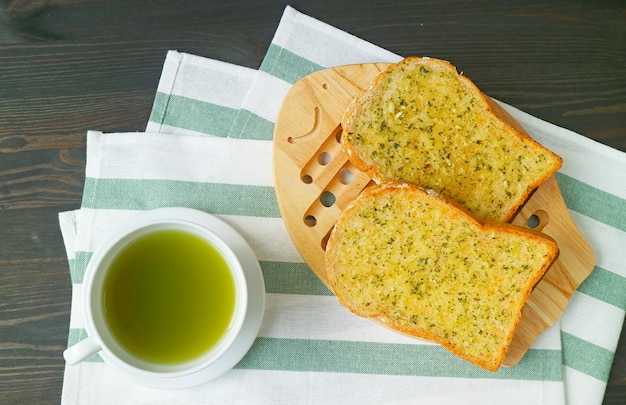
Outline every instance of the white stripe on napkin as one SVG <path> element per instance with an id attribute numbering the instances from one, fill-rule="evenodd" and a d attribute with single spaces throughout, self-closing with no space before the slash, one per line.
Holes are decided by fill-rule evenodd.
<path id="1" fill-rule="evenodd" d="M 571 210 L 570 213 L 581 233 L 586 236 L 587 241 L 590 245 L 595 253 L 596 265 L 604 269 L 626 278 L 626 267 L 624 249 L 626 246 L 626 232 L 620 230 L 607 225 Z"/>
<path id="2" fill-rule="evenodd" d="M 254 90 L 249 92 L 241 108 L 243 108 L 268 121 L 275 122 L 282 105 L 282 101 L 292 86 L 290 83 L 270 75 L 263 71 L 259 71 L 254 81 Z"/>
<path id="3" fill-rule="evenodd" d="M 173 391 L 158 390 L 135 385 L 130 393 L 121 389 L 110 392 L 110 387 L 127 387 L 128 382 L 111 368 L 98 363 L 84 363 L 81 368 L 68 369 L 64 392 L 72 393 L 65 398 L 66 402 L 86 404 L 101 403 L 103 398 L 111 398 L 113 403 L 125 403 L 130 398 L 137 399 L 136 403 L 164 403 L 173 404 L 204 403 L 239 405 L 262 404 L 350 404 L 368 405 L 391 404 L 395 405 L 420 403 L 439 405 L 458 403 L 458 398 L 462 398 L 462 404 L 475 403 L 483 405 L 502 404 L 495 398 L 506 398 L 506 405 L 527 405 L 531 403 L 556 404 L 562 396 L 562 382 L 517 381 L 514 386 L 505 380 L 479 379 L 460 381 L 450 384 L 449 378 L 427 377 L 417 379 L 405 376 L 366 375 L 328 372 L 281 372 L 270 370 L 233 370 L 211 383 L 210 390 L 202 395 L 202 389 L 193 389 Z M 67 386 L 67 382 L 78 382 L 82 384 L 80 388 Z M 100 383 L 102 380 L 111 382 L 105 385 Z M 439 387 L 449 387 L 442 391 Z"/>
<path id="4" fill-rule="evenodd" d="M 568 304 L 563 318 L 561 322 L 561 330 L 568 333 L 595 344 L 612 352 L 616 351 L 617 343 L 613 337 L 609 334 L 605 333 L 604 329 L 606 325 L 619 324 L 623 321 L 625 314 L 623 310 L 599 300 L 581 293 L 575 292 L 573 297 Z"/>
<path id="5" fill-rule="evenodd" d="M 88 142 L 95 142 L 97 147 L 87 149 L 92 156 L 87 156 L 86 176 L 100 179 L 115 178 L 172 180 L 179 179 L 207 183 L 216 182 L 230 184 L 251 185 L 273 187 L 272 156 L 272 142 L 244 139 L 233 139 L 217 138 L 210 143 L 205 143 L 201 137 L 173 137 L 169 134 L 155 133 L 127 133 L 107 134 L 97 131 L 88 131 Z M 128 165 L 128 161 L 142 159 L 142 154 L 149 154 L 151 160 L 160 162 L 148 169 L 139 165 Z M 240 170 L 252 163 L 256 166 L 254 170 Z"/>
<path id="6" fill-rule="evenodd" d="M 179 96 L 236 109 L 240 108 L 242 99 L 248 92 L 250 85 L 250 78 L 256 74 L 256 70 L 211 59 L 203 58 L 192 54 L 173 52 L 168 53 L 157 91 L 163 93 Z M 214 71 L 221 79 L 212 81 L 205 80 L 207 70 Z M 173 80 L 181 76 L 185 77 L 185 80 Z"/>
<path id="7" fill-rule="evenodd" d="M 606 382 L 591 378 L 586 374 L 577 370 L 568 367 L 564 367 L 564 375 L 566 382 L 566 389 L 565 396 L 568 405 L 588 405 L 602 402 L 606 386 Z"/>

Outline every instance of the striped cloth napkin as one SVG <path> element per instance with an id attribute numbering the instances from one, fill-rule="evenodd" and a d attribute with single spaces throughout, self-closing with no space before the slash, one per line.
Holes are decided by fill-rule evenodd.
<path id="1" fill-rule="evenodd" d="M 230 372 L 204 385 L 187 390 L 165 391 L 142 387 L 122 377 L 96 355 L 78 366 L 66 367 L 62 403 L 148 403 L 311 404 L 448 403 L 479 404 L 601 404 L 626 308 L 626 267 L 621 247 L 626 246 L 626 155 L 564 129 L 542 121 L 509 106 L 504 106 L 537 140 L 563 157 L 565 165 L 556 176 L 571 214 L 596 253 L 596 268 L 574 295 L 560 321 L 542 335 L 517 366 L 491 374 L 458 359 L 439 346 L 401 336 L 346 311 L 306 266 L 285 231 L 274 193 L 272 175 L 272 131 L 281 102 L 291 85 L 304 75 L 326 67 L 352 63 L 395 61 L 400 57 L 287 7 L 259 71 L 174 51 L 168 52 L 146 133 L 105 134 L 95 131 L 88 132 L 85 189 L 80 209 L 58 215 L 70 264 L 73 292 L 69 346 L 85 337 L 81 308 L 82 276 L 92 252 L 108 231 L 143 210 L 167 206 L 190 206 L 217 215 L 238 230 L 252 247 L 260 261 L 266 284 L 267 306 L 261 330 L 249 353 Z M 321 46 L 310 46 L 312 37 Z"/>

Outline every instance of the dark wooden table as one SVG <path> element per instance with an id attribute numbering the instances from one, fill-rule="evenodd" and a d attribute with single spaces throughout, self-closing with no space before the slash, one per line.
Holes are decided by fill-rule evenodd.
<path id="1" fill-rule="evenodd" d="M 174 49 L 255 68 L 259 67 L 286 4 L 278 1 L 240 1 L 0 0 L 0 403 L 21 404 L 60 403 L 64 368 L 62 353 L 66 346 L 69 323 L 71 288 L 68 266 L 57 218 L 57 212 L 79 208 L 84 177 L 86 130 L 143 131 L 147 122 L 166 51 Z M 552 123 L 567 128 L 619 150 L 626 151 L 626 13 L 624 1 L 378 1 L 292 1 L 294 8 L 402 55 L 426 55 L 450 60 L 486 93 Z M 622 333 L 605 396 L 605 404 L 626 403 L 626 333 Z"/>

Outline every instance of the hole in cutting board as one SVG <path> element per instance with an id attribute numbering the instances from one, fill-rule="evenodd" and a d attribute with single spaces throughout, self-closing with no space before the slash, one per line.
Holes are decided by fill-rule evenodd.
<path id="1" fill-rule="evenodd" d="M 549 215 L 546 211 L 542 210 L 537 210 L 528 218 L 527 223 L 528 227 L 535 230 L 540 231 L 548 224 L 549 220 Z"/>
<path id="2" fill-rule="evenodd" d="M 335 140 L 339 143 L 341 143 L 342 127 L 339 125 L 335 130 L 333 133 Z"/>
<path id="3" fill-rule="evenodd" d="M 317 219 L 312 215 L 307 215 L 304 219 L 304 223 L 309 227 L 314 227 L 317 223 Z"/>
<path id="4" fill-rule="evenodd" d="M 329 181 L 329 175 L 334 175 L 345 158 L 342 153 L 341 145 L 336 142 L 335 132 L 339 126 L 333 130 L 332 135 L 327 135 L 322 141 L 313 154 L 306 156 L 307 161 L 301 166 L 300 179 L 306 184 L 319 183 L 321 187 Z M 320 133 L 314 133 L 314 137 L 321 137 Z"/>
<path id="5" fill-rule="evenodd" d="M 353 182 L 355 177 L 354 173 L 350 171 L 350 170 L 346 168 L 343 168 L 339 170 L 338 175 L 337 175 L 339 180 L 342 184 L 347 185 Z"/>
<path id="6" fill-rule="evenodd" d="M 331 192 L 327 191 L 325 191 L 321 194 L 320 199 L 321 204 L 326 207 L 330 207 L 335 204 L 336 199 L 335 195 Z"/>
<path id="7" fill-rule="evenodd" d="M 318 163 L 323 166 L 325 166 L 329 164 L 331 160 L 331 155 L 327 152 L 323 152 L 318 155 Z"/>

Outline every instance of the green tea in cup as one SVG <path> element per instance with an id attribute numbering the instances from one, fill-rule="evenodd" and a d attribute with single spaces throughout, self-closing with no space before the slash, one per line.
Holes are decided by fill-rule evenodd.
<path id="1" fill-rule="evenodd" d="M 169 207 L 155 209 L 138 214 L 116 228 L 98 244 L 86 267 L 81 287 L 83 322 L 87 336 L 64 351 L 63 355 L 68 365 L 73 366 L 85 362 L 101 360 L 143 385 L 164 389 L 177 389 L 195 386 L 216 378 L 233 367 L 251 347 L 261 324 L 264 307 L 264 284 L 260 266 L 251 248 L 236 230 L 220 219 L 204 212 L 182 207 Z"/>
<path id="2" fill-rule="evenodd" d="M 147 233 L 138 237 L 122 249 L 111 262 L 102 286 L 102 306 L 105 320 L 113 337 L 121 347 L 133 356 L 147 363 L 166 365 L 172 365 L 187 362 L 203 356 L 218 344 L 229 328 L 235 309 L 235 283 L 227 262 L 219 250 L 202 237 L 188 231 L 175 229 L 164 229 Z"/>

